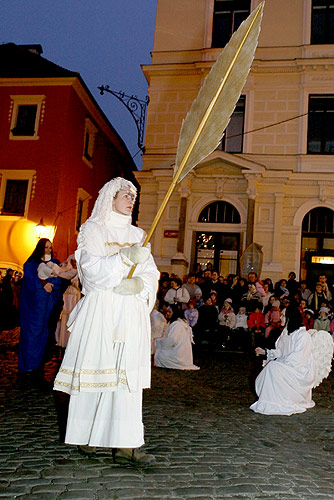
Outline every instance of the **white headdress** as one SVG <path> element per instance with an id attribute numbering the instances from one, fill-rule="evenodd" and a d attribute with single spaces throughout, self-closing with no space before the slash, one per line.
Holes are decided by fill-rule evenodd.
<path id="1" fill-rule="evenodd" d="M 133 183 L 121 177 L 117 177 L 108 182 L 100 189 L 98 197 L 95 203 L 89 220 L 102 224 L 106 224 L 110 217 L 111 213 L 113 209 L 113 200 L 116 196 L 118 192 L 122 189 L 126 188 L 131 190 L 136 197 L 137 190 Z"/>

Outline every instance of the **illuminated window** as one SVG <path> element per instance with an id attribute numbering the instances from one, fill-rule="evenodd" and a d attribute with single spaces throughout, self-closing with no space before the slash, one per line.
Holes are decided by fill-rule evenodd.
<path id="1" fill-rule="evenodd" d="M 198 222 L 211 223 L 229 223 L 236 224 L 241 222 L 239 213 L 235 207 L 231 204 L 227 202 L 221 201 L 217 201 L 210 204 L 203 209 L 199 215 Z"/>
<path id="2" fill-rule="evenodd" d="M 334 44 L 334 0 L 312 0 L 312 14 L 311 37 L 311 44 Z"/>
<path id="3" fill-rule="evenodd" d="M 250 13 L 250 0 L 215 0 L 214 7 L 213 21 L 212 44 L 213 48 L 217 47 L 221 48 L 226 45 L 234 31 L 236 31 L 242 22 L 242 21 L 246 19 Z"/>

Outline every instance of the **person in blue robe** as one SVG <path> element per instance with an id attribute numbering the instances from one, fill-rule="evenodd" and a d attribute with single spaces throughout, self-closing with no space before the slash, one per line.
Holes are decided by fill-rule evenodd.
<path id="1" fill-rule="evenodd" d="M 59 317 L 62 305 L 62 296 L 64 289 L 64 280 L 58 277 L 51 277 L 46 280 L 41 280 L 38 276 L 38 267 L 41 262 L 54 262 L 59 264 L 58 260 L 53 258 L 52 245 L 51 241 L 45 238 L 41 238 L 37 244 L 35 249 L 24 265 L 24 274 L 19 304 L 21 329 L 19 345 L 19 372 L 24 373 L 28 372 L 41 375 L 44 367 L 46 349 L 55 331 L 56 323 Z"/>

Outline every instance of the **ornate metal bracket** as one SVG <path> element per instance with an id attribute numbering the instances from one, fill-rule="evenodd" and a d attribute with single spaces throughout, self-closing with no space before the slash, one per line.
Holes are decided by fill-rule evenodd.
<path id="1" fill-rule="evenodd" d="M 108 85 L 98 87 L 102 96 L 105 91 L 112 94 L 124 104 L 131 114 L 136 124 L 138 135 L 137 142 L 138 146 L 143 153 L 145 152 L 144 141 L 145 117 L 146 113 L 146 109 L 149 102 L 149 98 L 150 97 L 146 96 L 145 100 L 140 100 L 137 96 L 133 95 L 129 96 L 122 92 L 117 92 L 110 89 Z"/>

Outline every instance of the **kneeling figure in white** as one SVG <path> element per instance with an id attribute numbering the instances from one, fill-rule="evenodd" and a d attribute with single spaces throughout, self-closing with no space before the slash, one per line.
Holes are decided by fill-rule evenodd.
<path id="1" fill-rule="evenodd" d="M 249 407 L 256 412 L 268 415 L 288 415 L 304 412 L 315 405 L 312 399 L 312 390 L 314 386 L 316 373 L 312 350 L 312 343 L 311 338 L 306 328 L 302 326 L 302 318 L 299 311 L 294 308 L 288 308 L 287 313 L 288 323 L 276 343 L 275 349 L 267 350 L 267 362 L 256 379 L 255 387 L 259 400 Z M 259 347 L 255 350 L 257 355 L 265 354 L 265 350 Z"/>
<path id="2" fill-rule="evenodd" d="M 167 324 L 164 337 L 156 339 L 156 350 L 154 362 L 157 367 L 186 370 L 197 370 L 200 368 L 193 364 L 193 355 L 192 351 L 193 337 L 192 330 L 185 319 L 181 317 L 184 312 L 176 306 L 174 307 L 169 307 L 166 314 Z"/>
<path id="3" fill-rule="evenodd" d="M 144 445 L 144 436 L 142 417 L 142 389 L 150 387 L 150 352 L 151 348 L 150 313 L 154 305 L 158 284 L 159 274 L 149 249 L 141 246 L 145 237 L 144 231 L 131 225 L 131 215 L 136 195 L 136 188 L 132 183 L 121 178 L 116 178 L 109 182 L 101 189 L 90 218 L 83 225 L 78 236 L 78 247 L 75 253 L 83 297 L 71 314 L 68 324 L 71 334 L 64 358 L 55 382 L 54 389 L 70 394 L 70 400 L 65 443 L 132 450 Z M 126 279 L 133 263 L 137 265 L 133 278 Z"/>

